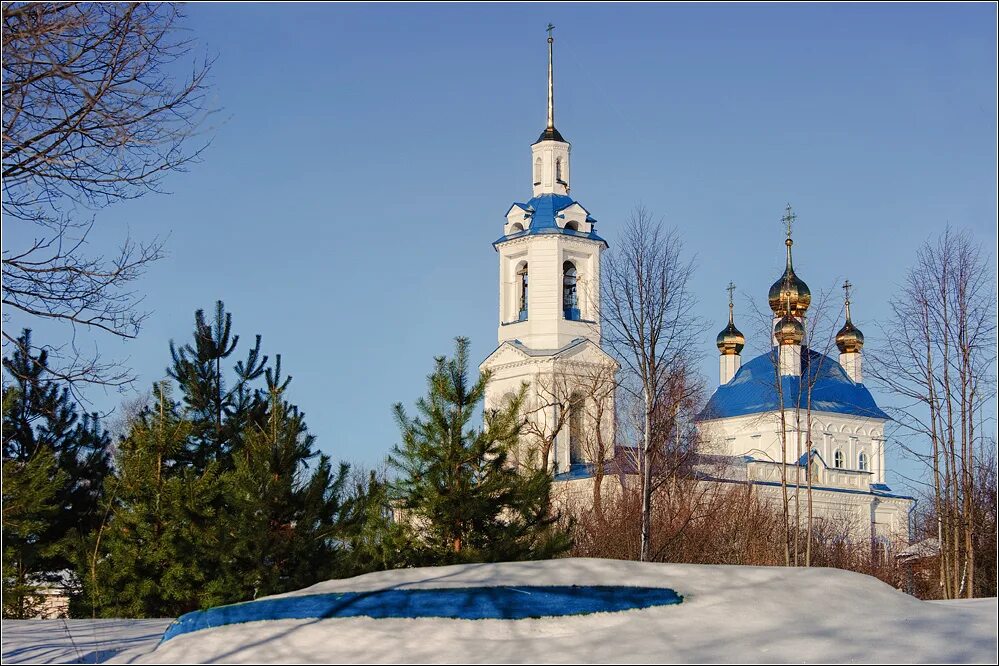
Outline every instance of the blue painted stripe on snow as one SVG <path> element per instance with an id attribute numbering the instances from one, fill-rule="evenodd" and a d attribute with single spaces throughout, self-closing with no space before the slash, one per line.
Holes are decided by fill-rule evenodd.
<path id="1" fill-rule="evenodd" d="M 187 613 L 176 620 L 166 631 L 161 642 L 193 631 L 252 621 L 290 619 L 323 619 L 343 617 L 399 618 L 504 619 L 514 620 L 519 619 L 621 611 L 682 603 L 682 597 L 669 588 L 617 586 L 520 586 L 419 589 L 393 589 L 364 592 L 333 593 L 265 599 Z"/>

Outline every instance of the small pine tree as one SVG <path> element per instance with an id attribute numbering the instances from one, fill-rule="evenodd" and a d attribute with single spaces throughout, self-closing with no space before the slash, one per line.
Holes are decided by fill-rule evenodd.
<path id="1" fill-rule="evenodd" d="M 410 532 L 405 525 L 395 522 L 392 515 L 389 484 L 372 470 L 366 475 L 357 473 L 350 495 L 345 503 L 345 515 L 339 538 L 342 547 L 338 576 L 342 577 L 402 567 L 417 560 Z"/>
<path id="2" fill-rule="evenodd" d="M 242 599 L 294 590 L 329 577 L 337 567 L 336 535 L 341 521 L 343 488 L 349 466 L 343 463 L 335 471 L 330 459 L 314 450 L 315 437 L 308 433 L 302 413 L 282 397 L 292 377 L 281 379 L 281 359 L 277 354 L 275 366 L 266 370 L 268 405 L 263 424 L 250 425 L 234 458 L 234 470 L 228 481 L 230 521 L 226 551 L 231 554 L 230 579 L 237 583 L 236 597 Z M 308 463 L 318 456 L 318 462 L 308 475 Z"/>
<path id="3" fill-rule="evenodd" d="M 220 587 L 219 506 L 224 504 L 223 481 L 218 462 L 211 462 L 202 470 L 178 461 L 194 425 L 181 416 L 169 393 L 169 383 L 163 382 L 154 388 L 154 403 L 132 422 L 118 449 L 115 477 L 108 492 L 110 518 L 93 545 L 91 569 L 83 579 L 88 599 L 98 614 L 111 617 L 167 617 L 228 601 Z"/>
<path id="4" fill-rule="evenodd" d="M 48 373 L 47 352 L 31 355 L 31 331 L 26 329 L 15 343 L 13 353 L 2 361 L 6 372 L 3 399 L 4 529 L 3 533 L 5 571 L 16 571 L 18 594 L 27 593 L 30 579 L 33 585 L 64 580 L 63 570 L 73 569 L 74 551 L 100 520 L 99 504 L 110 467 L 110 439 L 95 415 L 80 413 L 67 388 Z M 5 595 L 10 586 L 5 573 Z M 23 608 L 23 600 L 16 605 Z"/>
<path id="5" fill-rule="evenodd" d="M 510 454 L 517 443 L 521 425 L 520 413 L 524 390 L 503 409 L 486 410 L 484 427 L 478 428 L 469 425 L 483 399 L 489 374 L 484 372 L 473 385 L 468 382 L 468 339 L 456 338 L 455 358 L 436 357 L 434 371 L 428 378 L 428 395 L 417 402 L 418 417 L 409 418 L 400 403 L 394 407 L 403 442 L 395 447 L 388 463 L 401 473 L 392 489 L 392 496 L 405 521 L 416 532 L 421 563 L 437 564 L 474 561 L 498 561 L 549 558 L 570 548 L 569 537 L 555 527 L 559 516 L 549 513 L 551 478 L 546 472 L 525 468 L 518 470 L 510 460 Z"/>
<path id="6" fill-rule="evenodd" d="M 50 548 L 42 538 L 58 512 L 57 497 L 66 476 L 57 467 L 55 456 L 46 445 L 35 449 L 33 456 L 26 460 L 4 459 L 2 466 L 3 566 L 3 618 L 24 619 L 35 617 L 39 609 L 38 589 L 45 571 L 45 556 Z M 12 392 L 4 396 L 4 414 L 8 411 Z"/>

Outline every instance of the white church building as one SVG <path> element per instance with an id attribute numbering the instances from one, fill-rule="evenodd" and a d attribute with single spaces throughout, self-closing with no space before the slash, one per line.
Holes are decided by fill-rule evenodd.
<path id="1" fill-rule="evenodd" d="M 730 284 L 729 323 L 715 339 L 719 352 L 719 384 L 698 418 L 698 429 L 712 451 L 726 460 L 724 481 L 751 484 L 778 500 L 786 484 L 790 504 L 804 513 L 809 483 L 815 517 L 836 521 L 858 535 L 908 539 L 909 513 L 914 504 L 913 498 L 895 492 L 886 484 L 885 425 L 891 418 L 880 409 L 863 382 L 862 365 L 863 333 L 853 324 L 850 313 L 849 282 L 845 283 L 845 322 L 834 339 L 839 351 L 838 360 L 807 346 L 806 326 L 811 295 L 806 283 L 793 271 L 791 225 L 794 218 L 789 206 L 784 219 L 788 225 L 785 272 L 769 289 L 768 300 L 774 316 L 770 350 L 743 365 L 741 355 L 746 339 L 735 326 Z"/>
<path id="2" fill-rule="evenodd" d="M 775 315 L 771 351 L 741 364 L 745 339 L 735 326 L 731 297 L 728 326 L 718 335 L 721 381 L 696 421 L 703 440 L 709 444 L 712 461 L 703 477 L 704 482 L 749 484 L 779 503 L 784 478 L 793 502 L 796 487 L 800 487 L 799 506 L 804 507 L 805 467 L 810 465 L 814 515 L 848 521 L 857 535 L 908 537 L 908 514 L 915 500 L 892 491 L 886 484 L 884 427 L 891 418 L 878 407 L 862 380 L 863 335 L 851 322 L 847 295 L 846 322 L 835 339 L 840 351 L 838 360 L 809 348 L 805 339 L 810 291 L 793 270 L 789 209 L 785 272 L 769 290 L 769 303 Z M 537 426 L 533 435 L 523 435 L 522 456 L 537 450 L 538 432 L 550 427 L 547 465 L 558 483 L 573 486 L 572 496 L 586 498 L 596 454 L 606 460 L 609 474 L 616 468 L 623 484 L 634 472 L 634 449 L 615 445 L 613 391 L 599 394 L 599 411 L 611 416 L 598 422 L 599 440 L 609 446 L 587 447 L 592 422 L 593 378 L 613 379 L 620 366 L 601 346 L 600 297 L 600 258 L 608 243 L 597 234 L 595 218 L 570 195 L 572 169 L 570 165 L 571 147 L 554 124 L 553 41 L 549 30 L 547 126 L 531 148 L 532 198 L 509 207 L 500 237 L 492 243 L 499 257 L 498 346 L 479 366 L 492 373 L 485 400 L 486 408 L 496 408 L 527 383 L 526 409 Z M 807 434 L 811 433 L 812 455 L 805 455 Z"/>

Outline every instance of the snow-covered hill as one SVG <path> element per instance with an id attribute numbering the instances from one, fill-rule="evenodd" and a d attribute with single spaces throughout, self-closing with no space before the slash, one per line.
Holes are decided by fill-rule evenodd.
<path id="1" fill-rule="evenodd" d="M 381 572 L 351 579 L 330 581 L 280 597 L 400 589 L 537 586 L 542 585 L 615 585 L 671 588 L 684 597 L 681 604 L 609 613 L 514 620 L 399 619 L 348 618 L 273 620 L 230 625 L 178 635 L 156 646 L 133 647 L 116 655 L 111 661 L 150 663 L 203 662 L 589 662 L 996 662 L 997 599 L 942 603 L 918 601 L 872 578 L 840 570 L 653 564 L 604 560 L 566 559 L 540 562 L 469 565 Z M 8 661 L 8 625 L 4 625 L 4 662 Z"/>

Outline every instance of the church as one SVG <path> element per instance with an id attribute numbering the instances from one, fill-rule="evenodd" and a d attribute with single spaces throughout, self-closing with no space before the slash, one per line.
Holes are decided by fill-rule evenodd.
<path id="1" fill-rule="evenodd" d="M 884 428 L 890 417 L 878 407 L 862 379 L 863 334 L 851 321 L 848 289 L 844 324 L 834 340 L 840 352 L 837 359 L 808 347 L 807 329 L 811 292 L 793 268 L 791 227 L 794 217 L 787 207 L 786 270 L 769 289 L 768 300 L 774 315 L 770 351 L 741 364 L 746 337 L 736 328 L 731 284 L 728 324 L 718 336 L 720 382 L 697 419 L 698 432 L 713 462 L 700 477 L 705 483 L 749 485 L 779 506 L 786 488 L 792 513 L 804 512 L 806 488 L 810 484 L 814 516 L 843 522 L 858 537 L 907 539 L 912 498 L 893 492 L 886 482 Z M 492 373 L 485 400 L 487 409 L 500 406 L 527 383 L 525 406 L 529 424 L 516 458 L 544 466 L 575 498 L 587 498 L 595 461 L 601 461 L 625 483 L 637 483 L 634 450 L 614 440 L 614 385 L 619 363 L 601 347 L 600 294 L 600 259 L 608 244 L 597 232 L 597 219 L 571 196 L 571 145 L 555 127 L 552 35 L 549 25 L 547 125 L 531 148 L 532 197 L 507 209 L 501 235 L 492 243 L 499 259 L 498 346 L 479 366 Z"/>
<path id="2" fill-rule="evenodd" d="M 891 418 L 879 408 L 863 381 L 862 364 L 864 336 L 851 320 L 849 293 L 850 283 L 845 282 L 845 322 L 834 338 L 839 352 L 837 359 L 808 346 L 807 316 L 812 297 L 808 286 L 793 270 L 791 224 L 795 219 L 789 205 L 784 218 L 787 227 L 785 271 L 769 289 L 768 301 L 774 317 L 769 351 L 743 365 L 741 355 L 746 339 L 735 325 L 732 298 L 733 285 L 729 284 L 729 323 L 716 337 L 719 353 L 719 384 L 697 419 L 702 441 L 709 443 L 712 451 L 726 459 L 725 474 L 719 481 L 751 484 L 778 501 L 786 485 L 792 512 L 804 509 L 809 483 L 815 516 L 835 521 L 859 537 L 908 539 L 909 513 L 915 504 L 913 498 L 893 492 L 886 482 L 884 426 Z"/>

